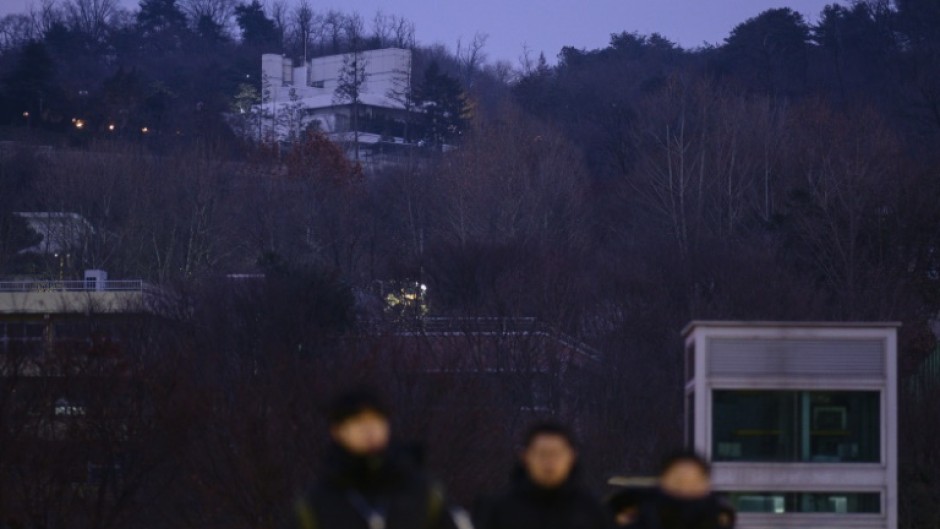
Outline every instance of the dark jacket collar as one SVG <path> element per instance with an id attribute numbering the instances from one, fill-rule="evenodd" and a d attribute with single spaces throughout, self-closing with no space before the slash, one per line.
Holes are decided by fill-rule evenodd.
<path id="1" fill-rule="evenodd" d="M 685 499 L 672 496 L 656 488 L 651 499 L 656 507 L 653 511 L 657 514 L 656 520 L 648 527 L 668 529 L 674 527 L 717 527 L 721 504 L 718 496 L 713 493 L 701 498 L 693 499 Z"/>
<path id="2" fill-rule="evenodd" d="M 573 469 L 566 480 L 562 484 L 557 487 L 551 488 L 545 488 L 533 482 L 525 469 L 522 465 L 517 465 L 513 472 L 512 479 L 512 491 L 516 494 L 531 498 L 537 501 L 553 502 L 576 495 L 579 489 L 577 479 L 577 467 Z"/>
<path id="3" fill-rule="evenodd" d="M 365 491 L 380 490 L 394 486 L 401 481 L 413 465 L 408 462 L 408 458 L 398 447 L 392 446 L 381 453 L 365 456 L 354 455 L 332 442 L 328 449 L 326 464 L 324 468 L 323 480 L 328 486 L 344 489 L 353 489 Z"/>

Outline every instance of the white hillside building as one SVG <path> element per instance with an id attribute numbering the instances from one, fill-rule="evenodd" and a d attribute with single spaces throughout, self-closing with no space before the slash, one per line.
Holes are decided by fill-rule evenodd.
<path id="1" fill-rule="evenodd" d="M 293 60 L 277 54 L 263 54 L 262 59 L 262 88 L 261 121 L 258 130 L 261 135 L 287 141 L 311 127 L 326 133 L 336 141 L 350 143 L 357 135 L 363 159 L 382 151 L 406 147 L 406 121 L 408 113 L 401 99 L 410 89 L 412 62 L 412 51 L 405 49 L 389 48 L 384 49 L 314 58 L 296 67 Z M 359 90 L 359 108 L 358 131 L 353 130 L 353 105 L 337 95 L 342 72 L 354 59 L 363 75 Z"/>

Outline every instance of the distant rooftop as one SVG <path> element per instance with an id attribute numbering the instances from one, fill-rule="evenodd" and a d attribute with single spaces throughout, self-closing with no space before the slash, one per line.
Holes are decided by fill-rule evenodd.
<path id="1" fill-rule="evenodd" d="M 109 280 L 104 273 L 93 276 L 86 275 L 84 280 L 31 279 L 0 281 L 0 314 L 54 314 L 95 312 L 114 313 L 152 311 L 162 296 L 159 290 L 141 280 Z"/>
<path id="2" fill-rule="evenodd" d="M 86 234 L 95 232 L 92 226 L 83 216 L 73 212 L 16 212 L 15 215 L 25 220 L 28 224 L 30 229 L 41 236 L 42 240 L 34 246 L 21 250 L 20 253 L 28 253 L 51 254 L 65 251 L 79 244 L 81 240 Z"/>

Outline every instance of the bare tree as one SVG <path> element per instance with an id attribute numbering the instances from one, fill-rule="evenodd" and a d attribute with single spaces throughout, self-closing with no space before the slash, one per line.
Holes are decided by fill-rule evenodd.
<path id="1" fill-rule="evenodd" d="M 792 182 L 795 190 L 789 206 L 799 229 L 798 237 L 805 246 L 800 259 L 807 259 L 837 297 L 839 318 L 891 318 L 902 300 L 886 275 L 891 273 L 892 252 L 885 250 L 882 232 L 903 207 L 898 201 L 916 203 L 899 197 L 904 175 L 898 172 L 898 140 L 876 115 L 862 111 L 854 116 L 836 116 L 831 109 L 819 103 L 806 105 L 791 117 L 808 127 L 794 140 L 801 156 L 791 160 L 799 169 L 790 173 L 802 177 Z M 876 297 L 881 302 L 863 307 L 860 299 Z"/>
<path id="2" fill-rule="evenodd" d="M 462 245 L 474 242 L 501 243 L 541 246 L 551 244 L 562 246 L 582 244 L 584 235 L 575 213 L 583 197 L 584 169 L 577 153 L 565 147 L 556 131 L 541 128 L 518 110 L 507 106 L 500 121 L 472 131 L 459 150 L 444 160 L 440 173 L 438 191 L 442 213 L 439 235 Z"/>
<path id="3" fill-rule="evenodd" d="M 181 278 L 197 276 L 215 266 L 223 255 L 216 253 L 220 201 L 224 188 L 225 162 L 213 157 L 211 145 L 202 145 L 170 157 L 152 157 L 135 150 L 104 155 L 89 159 L 79 154 L 73 158 L 63 157 L 60 164 L 51 164 L 46 168 L 39 186 L 47 192 L 45 206 L 52 211 L 73 211 L 86 218 L 95 230 L 86 232 L 73 256 L 72 271 L 76 273 L 84 268 L 108 268 L 114 273 L 142 276 L 170 283 Z"/>
<path id="4" fill-rule="evenodd" d="M 305 65 L 308 59 L 308 51 L 314 31 L 315 15 L 313 10 L 308 0 L 301 0 L 294 8 L 291 18 L 295 34 L 303 53 L 303 60 Z"/>
<path id="5" fill-rule="evenodd" d="M 517 60 L 519 64 L 519 67 L 523 76 L 527 76 L 535 71 L 536 64 L 536 60 L 534 57 L 534 51 L 525 42 L 522 46 L 522 50 Z"/>
<path id="6" fill-rule="evenodd" d="M 455 56 L 460 64 L 462 72 L 462 81 L 465 87 L 472 88 L 475 77 L 482 68 L 487 59 L 487 55 L 484 51 L 489 34 L 476 32 L 471 41 L 465 46 L 460 38 L 457 42 Z"/>
<path id="7" fill-rule="evenodd" d="M 414 27 L 413 23 L 402 17 L 395 15 L 390 15 L 380 10 L 375 13 L 372 21 L 372 25 L 370 39 L 375 46 L 382 47 L 395 47 L 399 48 L 410 49 L 415 46 L 414 37 Z"/>
<path id="8" fill-rule="evenodd" d="M 96 42 L 102 42 L 109 28 L 112 17 L 116 14 L 118 7 L 118 0 L 68 0 L 63 8 L 70 25 L 79 31 L 87 35 Z"/>
<path id="9" fill-rule="evenodd" d="M 353 13 L 345 16 L 342 23 L 342 32 L 346 45 L 351 52 L 360 52 L 364 50 L 365 30 L 365 23 L 361 15 L 357 13 Z"/>
<path id="10" fill-rule="evenodd" d="M 345 16 L 341 12 L 330 9 L 324 17 L 324 26 L 323 49 L 333 54 L 338 53 L 342 50 L 343 42 L 343 34 L 345 23 Z"/>
<path id="11" fill-rule="evenodd" d="M 394 28 L 394 18 L 387 15 L 380 9 L 374 15 L 372 21 L 372 26 L 371 39 L 377 47 L 383 48 L 390 45 L 393 36 Z"/>
<path id="12" fill-rule="evenodd" d="M 7 521 L 38 529 L 70 525 L 91 529 L 107 529 L 145 523 L 149 514 L 144 506 L 158 498 L 174 463 L 173 456 L 183 447 L 181 434 L 187 426 L 182 414 L 174 416 L 167 403 L 177 395 L 165 369 L 168 350 L 158 335 L 165 333 L 145 318 L 132 322 L 111 315 L 91 314 L 76 318 L 54 318 L 38 325 L 44 326 L 41 346 L 29 354 L 28 370 L 16 373 L 16 354 L 4 355 L 3 388 L 12 387 L 16 393 L 13 399 L 0 399 L 0 442 L 4 442 L 0 478 L 0 505 Z"/>
<path id="13" fill-rule="evenodd" d="M 42 0 L 38 6 L 31 6 L 29 13 L 34 29 L 37 34 L 44 34 L 50 30 L 55 24 L 64 22 L 65 18 L 65 14 L 62 9 L 56 4 L 55 0 Z"/>
<path id="14" fill-rule="evenodd" d="M 612 157 L 621 161 L 620 166 L 628 185 L 625 191 L 631 200 L 652 212 L 663 222 L 683 255 L 687 255 L 707 237 L 725 241 L 741 229 L 749 219 L 766 214 L 781 191 L 772 176 L 782 149 L 779 111 L 773 102 L 764 98 L 741 99 L 722 87 L 700 82 L 688 83 L 676 77 L 663 92 L 645 102 L 644 110 L 668 108 L 668 112 L 645 112 L 645 117 L 632 125 L 633 131 L 628 144 L 621 140 L 611 145 Z M 635 152 L 641 159 L 634 170 L 628 160 Z"/>
<path id="15" fill-rule="evenodd" d="M 511 62 L 506 60 L 499 60 L 490 65 L 485 68 L 485 72 L 499 83 L 505 85 L 510 85 L 518 79 L 517 72 L 515 71 Z"/>
<path id="16" fill-rule="evenodd" d="M 394 14 L 391 18 L 394 25 L 394 39 L 392 43 L 395 47 L 406 49 L 412 49 L 416 47 L 415 34 L 415 26 L 412 22 L 402 17 L 395 17 Z"/>
<path id="17" fill-rule="evenodd" d="M 235 0 L 179 0 L 179 6 L 188 17 L 191 24 L 196 25 L 201 20 L 206 20 L 210 21 L 224 32 L 230 29 L 235 7 L 236 5 Z"/>
<path id="18" fill-rule="evenodd" d="M 268 12 L 271 19 L 274 23 L 276 30 L 282 41 L 289 36 L 290 18 L 290 10 L 286 0 L 275 0 L 269 4 Z"/>
<path id="19" fill-rule="evenodd" d="M 0 18 L 0 51 L 4 52 L 18 48 L 27 42 L 36 38 L 37 34 L 33 22 L 29 16 L 25 14 L 10 14 Z"/>

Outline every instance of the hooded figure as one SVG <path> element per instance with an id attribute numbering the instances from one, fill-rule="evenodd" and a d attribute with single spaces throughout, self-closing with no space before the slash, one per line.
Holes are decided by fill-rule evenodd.
<path id="1" fill-rule="evenodd" d="M 635 526 L 644 529 L 731 529 L 734 525 L 734 510 L 711 491 L 710 468 L 707 462 L 695 453 L 683 452 L 667 458 L 661 468 L 658 487 L 641 506 L 639 520 Z"/>
<path id="2" fill-rule="evenodd" d="M 456 521 L 466 519 L 458 511 L 449 509 L 442 487 L 430 479 L 421 471 L 417 454 L 393 446 L 390 441 L 390 429 L 387 410 L 373 394 L 363 391 L 344 394 L 334 402 L 329 416 L 331 443 L 322 477 L 315 487 L 300 496 L 295 503 L 290 529 L 463 529 L 467 524 Z"/>
<path id="3" fill-rule="evenodd" d="M 573 438 L 563 426 L 544 422 L 532 428 L 526 437 L 519 465 L 514 473 L 510 489 L 506 494 L 481 505 L 477 512 L 476 525 L 480 529 L 604 529 L 610 527 L 610 519 L 606 510 L 593 496 L 579 486 L 576 480 L 576 469 L 577 455 Z"/>

